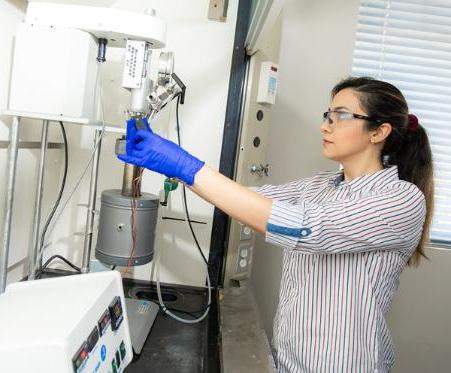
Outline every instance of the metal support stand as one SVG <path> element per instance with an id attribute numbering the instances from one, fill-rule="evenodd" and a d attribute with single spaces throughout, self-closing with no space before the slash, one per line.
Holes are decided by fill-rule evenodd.
<path id="1" fill-rule="evenodd" d="M 91 171 L 89 197 L 87 216 L 85 231 L 83 254 L 81 273 L 85 273 L 89 272 L 90 259 L 91 253 L 94 222 L 95 208 L 97 190 L 98 172 L 98 168 L 100 156 L 101 146 L 101 142 L 102 130 L 96 130 L 95 134 L 94 147 L 99 142 L 95 152 Z"/>
<path id="2" fill-rule="evenodd" d="M 15 191 L 15 182 L 17 163 L 18 149 L 40 149 L 40 159 L 34 209 L 33 230 L 32 243 L 28 251 L 29 255 L 28 274 L 29 279 L 34 279 L 34 268 L 37 262 L 40 242 L 39 238 L 43 191 L 46 154 L 47 149 L 60 149 L 65 146 L 61 143 L 48 143 L 48 127 L 50 121 L 62 121 L 70 123 L 90 124 L 101 125 L 96 122 L 75 121 L 71 118 L 56 116 L 29 116 L 29 113 L 6 111 L 1 114 L 12 116 L 13 119 L 9 135 L 9 141 L 0 141 L 0 149 L 8 149 L 8 162 L 6 167 L 4 208 L 5 214 L 3 226 L 3 232 L 2 245 L 0 248 L 0 295 L 5 291 L 7 280 L 8 260 L 10 248 L 13 206 L 13 202 Z M 83 265 L 82 267 L 85 272 L 89 272 L 89 261 L 92 241 L 93 221 L 95 210 L 96 191 L 97 185 L 98 167 L 101 145 L 100 142 L 95 151 L 92 167 L 86 233 L 83 256 Z M 27 142 L 19 142 L 19 131 L 21 118 L 43 119 L 43 126 L 41 134 L 41 142 L 25 141 Z M 102 131 L 101 129 L 96 129 L 95 140 L 95 145 L 99 141 Z M 110 131 L 118 132 L 111 127 Z"/>
<path id="3" fill-rule="evenodd" d="M 19 137 L 20 121 L 19 117 L 15 116 L 14 115 L 9 135 L 10 143 L 8 155 L 7 177 L 6 181 L 5 208 L 4 207 L 5 214 L 2 247 L 0 253 L 0 295 L 4 292 L 6 285 L 10 241 L 12 216 L 12 209 L 13 205 L 15 181 L 17 161 L 18 145 Z"/>
<path id="4" fill-rule="evenodd" d="M 48 133 L 49 121 L 44 119 L 41 135 L 41 139 L 40 158 L 38 176 L 35 199 L 33 226 L 33 237 L 32 244 L 29 251 L 29 260 L 28 279 L 32 281 L 35 277 L 35 268 L 38 258 L 38 254 L 40 247 L 40 242 L 39 238 L 40 234 L 40 226 L 42 203 L 44 173 L 48 140 Z"/>

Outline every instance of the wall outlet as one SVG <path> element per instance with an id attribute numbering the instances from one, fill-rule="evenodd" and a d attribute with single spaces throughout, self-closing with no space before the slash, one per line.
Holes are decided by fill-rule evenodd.
<path id="1" fill-rule="evenodd" d="M 252 239 L 253 235 L 253 230 L 249 227 L 245 225 L 241 225 L 240 234 L 240 240 L 248 240 Z"/>
<path id="2" fill-rule="evenodd" d="M 252 252 L 253 248 L 250 243 L 243 243 L 245 244 L 240 244 L 238 248 L 238 252 L 237 267 L 236 272 L 239 273 L 247 272 L 249 268 L 250 264 L 252 260 Z"/>

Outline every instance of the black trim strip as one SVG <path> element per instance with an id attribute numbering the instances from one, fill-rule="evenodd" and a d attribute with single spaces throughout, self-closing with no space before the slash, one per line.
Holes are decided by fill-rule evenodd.
<path id="1" fill-rule="evenodd" d="M 244 46 L 248 30 L 249 24 L 251 1 L 247 0 L 239 0 L 237 19 L 230 77 L 222 146 L 219 170 L 220 173 L 232 179 L 234 178 L 235 165 L 240 129 L 242 105 L 245 93 L 246 71 L 249 58 L 246 53 L 245 46 Z M 225 260 L 227 253 L 228 237 L 230 226 L 229 217 L 219 209 L 215 208 L 213 219 L 209 260 L 209 271 L 211 283 L 213 287 L 222 286 L 224 278 Z"/>

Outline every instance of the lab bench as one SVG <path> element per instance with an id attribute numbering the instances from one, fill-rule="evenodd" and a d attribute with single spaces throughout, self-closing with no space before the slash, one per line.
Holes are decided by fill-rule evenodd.
<path id="1" fill-rule="evenodd" d="M 150 373 L 154 372 L 175 373 L 199 373 L 203 372 L 214 373 L 221 371 L 220 354 L 220 344 L 219 321 L 216 295 L 212 293 L 212 302 L 208 316 L 200 322 L 195 324 L 184 324 L 165 314 L 160 310 L 140 355 L 126 368 L 125 373 Z M 166 307 L 191 312 L 203 309 L 206 305 L 207 295 L 205 289 L 178 285 L 161 285 L 162 297 Z M 150 300 L 158 302 L 155 286 L 143 281 L 124 279 L 124 294 L 127 296 Z M 188 315 L 173 311 L 179 316 L 189 319 Z"/>
<path id="2" fill-rule="evenodd" d="M 212 373 L 218 372 L 231 373 L 271 373 L 276 371 L 269 344 L 260 321 L 258 309 L 250 285 L 243 283 L 240 287 L 225 288 L 214 294 L 210 311 L 206 319 L 197 324 L 183 324 L 164 314 L 160 311 L 142 351 L 141 356 L 126 369 L 125 373 L 162 372 L 195 373 L 199 372 Z M 204 289 L 176 285 L 162 287 L 163 301 L 167 307 L 181 309 L 189 312 L 202 309 L 205 305 L 207 295 Z M 157 301 L 157 297 L 154 287 L 145 282 L 124 280 L 124 293 L 128 296 Z"/>

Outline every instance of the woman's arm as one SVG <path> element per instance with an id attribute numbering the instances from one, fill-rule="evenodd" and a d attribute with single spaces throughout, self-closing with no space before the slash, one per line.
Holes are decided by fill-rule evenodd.
<path id="1" fill-rule="evenodd" d="M 248 189 L 273 200 L 282 201 L 294 204 L 298 201 L 301 196 L 307 185 L 312 179 L 312 177 L 308 177 L 292 181 L 282 184 L 265 184 L 261 186 L 255 187 L 257 186 L 248 187 Z"/>
<path id="2" fill-rule="evenodd" d="M 147 130 L 136 130 L 136 118 L 132 118 L 127 121 L 127 137 L 126 154 L 121 154 L 117 156 L 122 161 L 152 170 L 170 177 L 175 177 L 181 180 L 194 192 L 204 199 L 210 202 L 222 210 L 227 214 L 259 232 L 264 233 L 271 210 L 272 200 L 248 189 L 236 183 L 210 168 L 202 161 L 193 156 L 178 145 L 153 133 L 145 117 L 143 121 Z"/>
<path id="3" fill-rule="evenodd" d="M 250 227 L 256 231 L 265 234 L 267 223 L 271 212 L 272 200 L 252 191 L 245 187 L 233 181 L 216 171 L 205 165 L 196 173 L 193 186 L 188 186 L 191 190 L 202 198 L 208 201 L 223 211 L 231 217 Z"/>
<path id="4" fill-rule="evenodd" d="M 333 254 L 385 250 L 409 251 L 414 248 L 420 238 L 425 217 L 426 206 L 423 193 L 413 184 L 401 181 L 390 184 L 383 188 L 349 198 L 323 201 L 319 203 L 313 203 L 303 199 L 297 206 L 274 200 L 272 204 L 271 213 L 267 223 L 266 241 L 286 248 L 299 250 L 305 253 L 314 253 Z"/>

